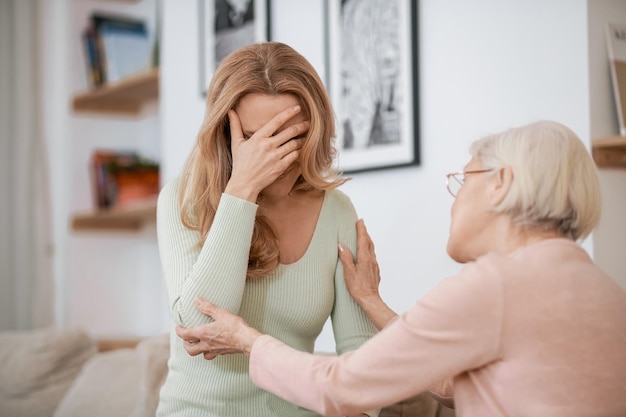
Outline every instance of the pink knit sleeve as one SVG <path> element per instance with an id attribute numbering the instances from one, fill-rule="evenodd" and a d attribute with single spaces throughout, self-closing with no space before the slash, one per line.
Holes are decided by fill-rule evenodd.
<path id="1" fill-rule="evenodd" d="M 337 357 L 317 356 L 297 351 L 269 336 L 261 336 L 253 346 L 250 357 L 250 374 L 255 384 L 287 400 L 327 416 L 339 416 L 389 405 L 427 390 L 444 380 L 494 360 L 499 353 L 503 298 L 499 280 L 491 280 L 487 271 L 465 268 L 463 273 L 445 280 L 420 300 L 409 310 L 356 350 Z"/>

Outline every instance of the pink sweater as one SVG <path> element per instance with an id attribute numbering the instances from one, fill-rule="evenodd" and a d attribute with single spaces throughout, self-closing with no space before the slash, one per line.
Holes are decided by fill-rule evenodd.
<path id="1" fill-rule="evenodd" d="M 358 410 L 382 407 L 426 390 L 449 378 L 453 378 L 456 415 L 462 417 L 518 416 L 565 417 L 626 417 L 626 292 L 594 265 L 587 253 L 574 242 L 566 239 L 551 239 L 522 248 L 509 255 L 489 254 L 463 267 L 460 273 L 444 280 L 414 305 L 356 351 L 337 357 L 322 357 L 299 352 L 265 334 L 256 341 L 250 354 L 250 373 L 255 384 L 288 400 L 330 416 L 345 415 Z"/>

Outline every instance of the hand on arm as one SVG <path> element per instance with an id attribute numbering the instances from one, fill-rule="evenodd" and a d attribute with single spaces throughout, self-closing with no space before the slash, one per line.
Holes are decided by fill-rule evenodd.
<path id="1" fill-rule="evenodd" d="M 204 358 L 210 360 L 220 355 L 238 353 L 249 354 L 254 343 L 261 333 L 249 326 L 242 318 L 203 299 L 198 299 L 195 303 L 201 312 L 215 321 L 192 328 L 176 327 L 176 333 L 184 342 L 184 349 L 192 356 L 203 354 Z"/>
<path id="2" fill-rule="evenodd" d="M 353 255 L 347 247 L 339 245 L 339 257 L 343 265 L 345 282 L 350 294 L 372 321 L 379 330 L 383 328 L 392 319 L 397 315 L 394 311 L 387 306 L 380 296 L 378 288 L 380 281 L 380 273 L 374 249 L 374 244 L 366 229 L 364 222 L 361 218 L 356 224 L 357 232 L 357 262 L 355 263 Z"/>
<path id="3" fill-rule="evenodd" d="M 231 177 L 224 192 L 255 203 L 259 193 L 278 178 L 299 156 L 303 140 L 297 137 L 308 130 L 309 125 L 308 120 L 294 124 L 276 133 L 283 125 L 301 111 L 300 106 L 294 106 L 283 111 L 274 117 L 248 139 L 244 135 L 239 117 L 233 109 L 229 110 L 229 116 L 231 140 L 231 150 L 233 162 Z"/>

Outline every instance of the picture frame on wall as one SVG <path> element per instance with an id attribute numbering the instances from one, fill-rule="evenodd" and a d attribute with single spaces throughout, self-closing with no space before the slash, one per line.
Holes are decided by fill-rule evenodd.
<path id="1" fill-rule="evenodd" d="M 270 0 L 198 0 L 199 19 L 200 75 L 201 95 L 205 97 L 213 74 L 221 61 L 229 54 L 240 47 L 253 43 L 271 40 L 270 9 Z"/>
<path id="2" fill-rule="evenodd" d="M 327 83 L 337 118 L 337 162 L 339 170 L 348 173 L 420 165 L 419 141 L 418 13 L 418 0 L 326 0 L 327 26 Z"/>

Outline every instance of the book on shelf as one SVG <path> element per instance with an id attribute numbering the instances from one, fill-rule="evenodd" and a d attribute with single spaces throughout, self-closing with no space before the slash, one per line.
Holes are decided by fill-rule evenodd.
<path id="1" fill-rule="evenodd" d="M 93 152 L 90 159 L 90 173 L 94 202 L 94 206 L 98 209 L 109 209 L 119 207 L 125 207 L 158 195 L 160 187 L 159 165 L 156 161 L 140 156 L 137 152 L 98 149 Z"/>
<path id="2" fill-rule="evenodd" d="M 97 49 L 95 34 L 92 27 L 87 27 L 82 33 L 82 40 L 86 58 L 86 63 L 88 83 L 92 88 L 103 84 L 102 66 L 99 60 L 99 55 Z"/>
<path id="3" fill-rule="evenodd" d="M 606 39 L 613 91 L 614 99 L 618 118 L 620 135 L 626 137 L 626 24 L 607 23 L 606 28 Z"/>
<path id="4" fill-rule="evenodd" d="M 89 24 L 83 33 L 83 43 L 90 84 L 94 87 L 118 81 L 130 75 L 149 69 L 152 65 L 152 59 L 153 49 L 147 25 L 145 20 L 127 16 L 108 14 L 98 12 L 91 14 Z"/>

